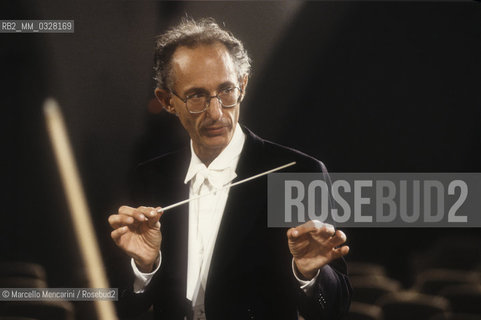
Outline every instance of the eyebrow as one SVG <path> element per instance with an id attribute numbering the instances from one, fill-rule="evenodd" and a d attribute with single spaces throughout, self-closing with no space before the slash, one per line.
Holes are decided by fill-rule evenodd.
<path id="1" fill-rule="evenodd" d="M 207 89 L 200 87 L 194 87 L 186 90 L 184 93 L 185 96 L 200 92 L 209 94 L 209 92 Z M 229 87 L 233 87 L 236 85 L 230 81 L 226 81 L 217 86 L 217 90 L 222 89 Z"/>

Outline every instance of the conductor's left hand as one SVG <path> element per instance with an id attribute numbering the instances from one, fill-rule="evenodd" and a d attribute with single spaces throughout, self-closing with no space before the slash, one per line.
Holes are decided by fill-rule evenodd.
<path id="1" fill-rule="evenodd" d="M 295 265 L 297 269 L 305 279 L 310 280 L 315 276 L 320 268 L 334 260 L 346 255 L 349 251 L 349 247 L 345 245 L 341 246 L 347 239 L 345 234 L 339 230 L 335 230 L 333 226 L 329 224 L 323 224 L 318 228 L 313 221 L 309 221 L 295 228 L 292 228 L 287 231 L 288 243 L 290 251 L 293 256 Z"/>

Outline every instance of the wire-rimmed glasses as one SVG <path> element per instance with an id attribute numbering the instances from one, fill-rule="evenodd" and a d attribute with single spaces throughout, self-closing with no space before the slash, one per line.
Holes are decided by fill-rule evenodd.
<path id="1" fill-rule="evenodd" d="M 174 91 L 171 92 L 182 101 L 184 102 L 189 113 L 194 114 L 198 114 L 204 112 L 209 106 L 212 98 L 217 98 L 220 104 L 225 108 L 229 108 L 233 107 L 238 104 L 242 91 L 239 87 L 229 87 L 219 91 L 217 95 L 211 96 L 206 93 L 195 93 L 182 98 Z"/>

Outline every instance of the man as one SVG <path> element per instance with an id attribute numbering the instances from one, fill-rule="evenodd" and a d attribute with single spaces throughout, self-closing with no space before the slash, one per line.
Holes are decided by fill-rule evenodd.
<path id="1" fill-rule="evenodd" d="M 177 117 L 191 138 L 190 148 L 174 152 L 149 161 L 139 166 L 135 186 L 139 208 L 123 206 L 108 220 L 114 230 L 111 235 L 116 244 L 130 256 L 135 279 L 129 287 L 122 292 L 119 303 L 119 313 L 129 316 L 139 314 L 153 305 L 156 319 L 297 319 L 300 313 L 305 319 L 338 319 L 346 312 L 350 302 L 350 289 L 344 261 L 340 258 L 348 253 L 345 234 L 331 226 L 310 222 L 287 231 L 281 229 L 267 228 L 267 187 L 265 177 L 235 188 L 221 190 L 164 213 L 158 213 L 158 204 L 170 204 L 187 198 L 209 193 L 217 188 L 292 161 L 297 161 L 294 171 L 305 172 L 319 172 L 324 170 L 322 163 L 297 151 L 263 140 L 238 123 L 241 102 L 246 92 L 250 62 L 241 42 L 209 19 L 197 21 L 185 21 L 159 37 L 156 45 L 155 66 L 157 85 L 155 96 L 166 110 Z"/>

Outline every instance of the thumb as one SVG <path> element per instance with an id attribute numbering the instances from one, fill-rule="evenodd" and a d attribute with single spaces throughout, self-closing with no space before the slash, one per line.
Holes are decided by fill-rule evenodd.
<path id="1" fill-rule="evenodd" d="M 287 236 L 290 241 L 292 241 L 296 240 L 296 239 L 299 234 L 298 230 L 295 229 L 297 228 L 290 228 L 287 232 Z"/>
<path id="2" fill-rule="evenodd" d="M 153 227 L 156 225 L 163 213 L 164 212 L 157 212 L 162 208 L 158 207 L 149 212 L 148 216 L 148 220 L 147 222 L 149 226 L 149 227 Z"/>

